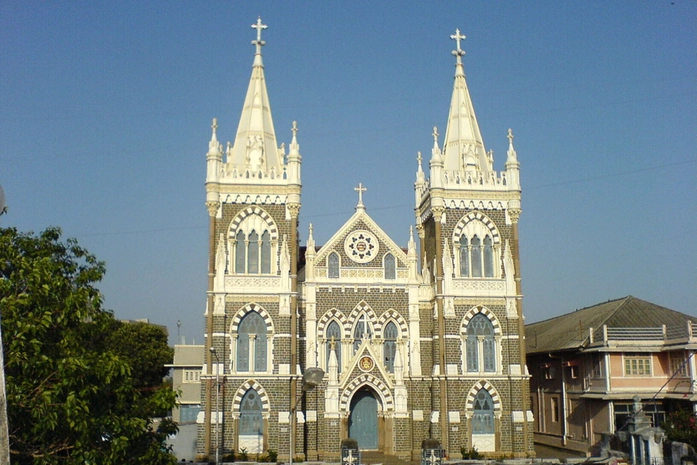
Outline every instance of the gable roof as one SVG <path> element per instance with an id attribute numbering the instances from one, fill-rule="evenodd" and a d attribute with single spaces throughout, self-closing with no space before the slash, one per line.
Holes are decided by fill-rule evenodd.
<path id="1" fill-rule="evenodd" d="M 528 354 L 580 349 L 586 347 L 589 343 L 589 328 L 599 329 L 604 325 L 616 328 L 637 328 L 660 327 L 664 325 L 669 327 L 684 326 L 688 320 L 697 323 L 697 318 L 642 300 L 632 296 L 628 296 L 623 298 L 602 303 L 550 319 L 530 324 L 525 326 L 526 342 L 526 349 Z"/>

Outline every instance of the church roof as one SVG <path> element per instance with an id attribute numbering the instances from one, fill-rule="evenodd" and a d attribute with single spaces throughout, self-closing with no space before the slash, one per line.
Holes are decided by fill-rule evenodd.
<path id="1" fill-rule="evenodd" d="M 245 99 L 234 143 L 228 155 L 227 162 L 240 167 L 241 172 L 250 163 L 253 172 L 257 168 L 266 173 L 273 167 L 278 174 L 283 163 L 283 152 L 278 148 L 267 89 L 265 79 L 261 48 L 266 42 L 260 39 L 262 31 L 268 27 L 259 19 L 251 27 L 257 30 L 257 39 L 252 41 L 255 51 L 251 77 Z"/>
<path id="2" fill-rule="evenodd" d="M 664 326 L 671 327 L 683 327 L 688 320 L 697 323 L 697 318 L 642 300 L 632 296 L 628 296 L 623 298 L 602 303 L 536 323 L 530 324 L 525 326 L 527 354 L 583 349 L 590 343 L 589 332 L 590 327 L 596 330 L 604 326 L 611 328 L 652 328 Z"/>
<path id="3" fill-rule="evenodd" d="M 457 49 L 452 52 L 456 57 L 456 69 L 443 150 L 443 168 L 447 171 L 464 171 L 468 161 L 475 163 L 485 175 L 490 171 L 482 137 L 477 120 L 465 77 L 462 58 L 466 53 L 461 49 L 460 41 L 466 37 L 457 30 L 455 34 L 450 37 L 457 41 Z"/>

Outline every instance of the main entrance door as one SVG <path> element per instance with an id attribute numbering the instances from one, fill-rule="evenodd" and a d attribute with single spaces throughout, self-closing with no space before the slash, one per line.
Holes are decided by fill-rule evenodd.
<path id="1" fill-rule="evenodd" d="M 349 432 L 350 437 L 357 440 L 359 449 L 364 450 L 376 450 L 378 447 L 378 422 L 377 411 L 378 407 L 377 400 L 369 388 L 364 387 L 355 393 L 351 401 L 350 407 Z"/>

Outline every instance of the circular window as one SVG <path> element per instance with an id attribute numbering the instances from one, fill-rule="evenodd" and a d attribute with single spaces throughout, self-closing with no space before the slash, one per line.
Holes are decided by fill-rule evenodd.
<path id="1" fill-rule="evenodd" d="M 364 230 L 358 230 L 349 234 L 344 243 L 345 252 L 349 258 L 358 263 L 367 263 L 373 260 L 377 255 L 379 249 L 379 245 L 377 240 L 373 234 Z"/>

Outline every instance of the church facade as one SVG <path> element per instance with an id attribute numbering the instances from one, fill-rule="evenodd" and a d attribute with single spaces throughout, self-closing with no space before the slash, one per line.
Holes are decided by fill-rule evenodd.
<path id="1" fill-rule="evenodd" d="M 492 151 L 486 152 L 464 76 L 460 31 L 455 32 L 455 78 L 447 126 L 443 140 L 434 127 L 428 177 L 419 154 L 415 182 L 415 223 L 405 248 L 399 245 L 369 216 L 361 199 L 365 188 L 359 184 L 356 211 L 323 246 L 315 243 L 311 224 L 301 248 L 298 227 L 302 193 L 300 148 L 295 122 L 288 148 L 277 143 L 262 61 L 262 33 L 266 26 L 259 19 L 252 27 L 257 30 L 252 72 L 234 142 L 219 143 L 215 119 L 207 156 L 206 203 L 209 214 L 209 264 L 205 346 L 198 451 L 202 457 L 244 451 L 252 455 L 276 452 L 279 460 L 296 459 L 338 461 L 341 439 L 354 438 L 361 450 L 377 450 L 406 459 L 418 457 L 423 439 L 435 438 L 450 457 L 457 458 L 462 450 L 519 457 L 533 454 L 532 417 L 529 402 L 529 376 L 526 370 L 518 239 L 521 192 L 518 162 L 511 131 L 504 171 L 494 171 Z M 310 368 L 320 368 L 325 375 L 316 387 L 303 377 Z"/>

